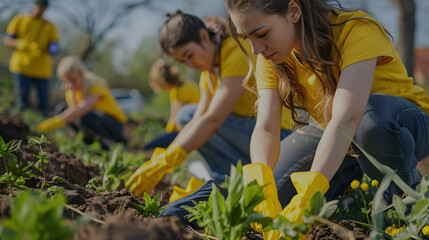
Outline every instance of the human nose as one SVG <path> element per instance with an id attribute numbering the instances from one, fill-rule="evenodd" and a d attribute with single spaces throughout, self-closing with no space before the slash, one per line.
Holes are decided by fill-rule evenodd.
<path id="1" fill-rule="evenodd" d="M 255 40 L 250 40 L 252 51 L 253 55 L 256 55 L 260 53 L 264 50 L 264 46 L 262 44 Z"/>

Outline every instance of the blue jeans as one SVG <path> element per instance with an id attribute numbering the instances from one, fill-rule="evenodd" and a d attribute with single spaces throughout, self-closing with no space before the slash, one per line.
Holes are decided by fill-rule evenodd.
<path id="1" fill-rule="evenodd" d="M 170 145 L 178 134 L 178 132 L 165 132 L 157 137 L 152 141 L 146 145 L 145 145 L 143 149 L 146 150 L 148 150 L 153 149 L 157 147 L 166 148 Z"/>
<path id="2" fill-rule="evenodd" d="M 252 117 L 244 117 L 231 113 L 227 118 L 222 125 L 208 141 L 197 150 L 202 155 L 206 162 L 216 183 L 220 184 L 224 181 L 225 175 L 229 174 L 231 165 L 236 165 L 239 159 L 243 165 L 250 163 L 250 154 L 249 150 L 251 137 L 256 121 L 256 119 Z M 176 118 L 176 122 L 179 126 L 183 126 L 191 120 L 197 108 L 197 104 L 190 104 L 182 107 L 179 112 Z M 282 131 L 282 136 L 289 134 L 289 131 Z"/>
<path id="3" fill-rule="evenodd" d="M 17 104 L 18 108 L 27 108 L 30 106 L 29 99 L 30 91 L 32 86 L 35 85 L 37 89 L 38 97 L 38 102 L 40 111 L 47 117 L 49 113 L 49 79 L 41 79 L 25 76 L 21 74 L 13 73 L 14 81 L 14 91 L 17 98 Z"/>
<path id="4" fill-rule="evenodd" d="M 83 116 L 80 120 L 80 124 L 85 135 L 91 139 L 98 139 L 99 137 L 107 139 L 116 142 L 121 142 L 125 144 L 127 141 L 123 134 L 123 124 L 118 121 L 114 118 L 109 115 L 98 112 L 92 111 Z"/>
<path id="5" fill-rule="evenodd" d="M 293 172 L 309 171 L 311 167 L 318 144 L 322 136 L 323 131 L 320 127 L 307 125 L 293 132 L 287 137 L 281 141 L 281 149 L 278 161 L 273 171 L 273 173 L 277 187 L 279 200 L 283 208 L 289 203 L 293 196 L 297 193 L 291 181 L 290 176 Z M 350 156 L 346 156 L 343 161 L 339 169 L 331 180 L 329 189 L 325 196 L 328 201 L 332 200 L 343 194 L 344 191 L 354 179 L 360 180 L 363 174 L 362 170 L 360 169 L 356 158 Z"/>
<path id="6" fill-rule="evenodd" d="M 374 157 L 378 161 L 396 171 L 399 176 L 410 186 L 414 188 L 421 181 L 421 176 L 416 168 L 417 162 L 429 155 L 429 116 L 421 109 L 414 104 L 404 98 L 382 94 L 371 94 L 363 117 L 357 132 L 354 138 L 357 144 Z M 354 145 L 353 148 L 359 155 L 358 161 L 360 166 L 367 175 L 373 179 L 381 180 L 384 177 Z M 385 193 L 384 197 L 387 202 L 391 202 L 393 194 L 401 196 L 402 192 L 393 182 Z"/>
<path id="7" fill-rule="evenodd" d="M 310 170 L 317 146 L 324 131 L 317 126 L 305 126 L 291 133 L 281 141 L 281 149 L 278 161 L 273 172 L 277 187 L 279 200 L 282 206 L 285 207 L 296 193 L 296 191 L 291 181 L 290 176 L 293 172 Z M 336 198 L 344 192 L 344 191 L 354 179 L 360 179 L 363 174 L 356 159 L 347 156 L 340 167 L 339 171 L 336 173 L 330 182 L 330 189 L 325 195 L 328 201 Z M 194 226 L 194 223 L 189 223 L 188 219 L 181 217 L 186 215 L 187 211 L 180 207 L 183 205 L 193 206 L 192 201 L 208 200 L 211 192 L 211 184 L 205 184 L 194 193 L 177 201 L 170 203 L 169 208 L 161 212 L 161 215 L 174 215 L 179 216 L 184 224 Z M 223 194 L 227 190 L 222 190 Z"/>

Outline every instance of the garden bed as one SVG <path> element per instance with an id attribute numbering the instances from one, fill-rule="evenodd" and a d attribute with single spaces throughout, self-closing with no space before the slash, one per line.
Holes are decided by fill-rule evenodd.
<path id="1" fill-rule="evenodd" d="M 131 239 L 202 239 L 195 231 L 182 225 L 179 219 L 173 216 L 163 217 L 144 217 L 133 205 L 145 205 L 144 198 L 137 198 L 125 189 L 123 179 L 115 191 L 96 191 L 85 188 L 92 178 L 101 182 L 103 178 L 102 165 L 95 163 L 84 164 L 80 158 L 71 153 L 66 154 L 60 153 L 56 144 L 50 140 L 51 144 L 46 146 L 45 154 L 49 162 L 46 166 L 45 172 L 47 187 L 42 188 L 43 180 L 42 174 L 35 166 L 38 159 L 34 156 L 39 153 L 35 148 L 27 146 L 28 137 L 35 135 L 20 117 L 11 117 L 3 111 L 0 115 L 0 134 L 6 142 L 16 139 L 22 140 L 21 146 L 14 152 L 18 161 L 23 163 L 32 162 L 32 173 L 36 175 L 25 179 L 25 187 L 34 192 L 41 191 L 45 192 L 47 196 L 53 196 L 60 188 L 67 200 L 64 210 L 64 217 L 70 222 L 76 222 L 81 214 L 90 215 L 92 220 L 79 227 L 72 238 L 76 240 L 87 239 L 103 240 L 112 239 L 126 240 Z M 368 239 L 369 230 L 351 221 L 341 220 L 336 224 L 343 227 L 337 227 L 333 224 L 323 224 L 311 227 L 307 239 L 351 239 L 350 233 L 356 239 Z M 10 217 L 10 196 L 16 196 L 21 193 L 22 189 L 15 187 L 9 188 L 8 182 L 0 182 L 0 219 Z M 168 175 L 162 179 L 150 196 L 160 193 L 162 194 L 161 205 L 166 204 L 173 190 Z M 419 169 L 422 174 L 429 172 L 429 159 L 419 162 Z M 132 134 L 134 129 L 140 125 L 136 122 L 131 122 L 125 127 L 128 137 Z M 262 235 L 249 231 L 243 239 L 260 240 Z M 5 173 L 4 161 L 0 161 L 0 176 Z M 56 188 L 57 190 L 48 190 L 50 186 Z M 138 139 L 142 140 L 142 136 L 133 136 Z"/>
<path id="2" fill-rule="evenodd" d="M 50 147 L 45 151 L 50 163 L 46 165 L 45 173 L 48 187 L 58 186 L 62 188 L 69 207 L 64 209 L 64 217 L 72 221 L 80 215 L 78 211 L 89 214 L 94 218 L 105 223 L 103 224 L 91 221 L 80 227 L 74 236 L 74 240 L 87 239 L 94 239 L 99 240 L 108 239 L 200 239 L 194 233 L 183 226 L 177 217 L 163 217 L 159 218 L 149 217 L 144 218 L 141 213 L 134 208 L 132 204 L 144 204 L 143 198 L 137 198 L 126 190 L 122 183 L 116 191 L 105 193 L 84 188 L 92 177 L 101 180 L 102 176 L 99 167 L 95 164 L 84 165 L 81 160 L 72 154 L 62 154 Z M 7 143 L 13 139 L 23 140 L 21 146 L 15 153 L 19 162 L 38 161 L 34 156 L 38 151 L 27 146 L 26 138 L 33 135 L 19 117 L 10 117 L 5 113 L 0 113 L 0 134 Z M 0 218 L 10 217 L 9 195 L 15 196 L 22 192 L 20 188 L 12 187 L 9 193 L 8 182 L 0 182 Z M 41 174 L 33 165 L 32 173 L 38 176 L 25 179 L 25 186 L 31 191 L 44 191 L 48 195 L 53 195 L 50 191 L 41 188 L 43 180 Z M 161 193 L 163 197 L 161 201 L 162 205 L 166 204 L 172 192 L 172 187 L 169 183 L 168 178 L 164 178 L 152 193 Z M 0 174 L 3 175 L 6 171 L 2 160 L 0 166 Z M 59 177 L 65 181 L 53 181 L 53 177 Z"/>

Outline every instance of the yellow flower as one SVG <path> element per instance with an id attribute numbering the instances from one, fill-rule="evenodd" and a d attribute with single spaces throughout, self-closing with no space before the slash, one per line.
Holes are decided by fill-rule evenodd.
<path id="1" fill-rule="evenodd" d="M 392 230 L 396 228 L 396 226 L 394 225 L 390 226 L 388 226 L 385 230 L 386 233 L 392 236 Z"/>
<path id="2" fill-rule="evenodd" d="M 353 180 L 351 184 L 352 189 L 354 189 L 354 190 L 358 188 L 359 188 L 360 184 L 361 183 L 357 180 Z"/>
<path id="3" fill-rule="evenodd" d="M 423 235 L 428 236 L 429 234 L 429 226 L 425 225 L 427 226 L 423 227 L 422 231 Z"/>
<path id="4" fill-rule="evenodd" d="M 371 184 L 373 187 L 378 187 L 379 183 L 377 180 L 373 180 L 372 179 Z"/>
<path id="5" fill-rule="evenodd" d="M 390 235 L 393 236 L 395 235 L 401 231 L 402 231 L 406 228 L 404 224 L 402 227 L 398 228 L 397 229 L 395 224 L 393 224 L 393 225 L 386 228 L 385 232 Z"/>
<path id="6" fill-rule="evenodd" d="M 362 191 L 366 191 L 370 188 L 369 187 L 367 183 L 362 183 L 360 187 L 361 187 Z"/>

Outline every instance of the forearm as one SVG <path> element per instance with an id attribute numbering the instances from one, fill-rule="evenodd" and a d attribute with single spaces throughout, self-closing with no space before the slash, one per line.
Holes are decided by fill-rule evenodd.
<path id="1" fill-rule="evenodd" d="M 3 40 L 4 45 L 11 48 L 16 49 L 18 45 L 19 40 L 17 39 L 12 38 L 7 36 L 8 37 L 4 37 Z"/>
<path id="2" fill-rule="evenodd" d="M 184 150 L 188 153 L 198 148 L 204 144 L 217 130 L 221 124 L 220 122 L 208 116 L 204 116 L 204 115 L 188 123 L 179 133 L 174 142 L 174 144 L 180 145 Z"/>
<path id="3" fill-rule="evenodd" d="M 310 171 L 314 171 L 322 173 L 330 181 L 334 175 L 339 168 L 343 160 L 346 155 L 350 145 L 351 141 L 347 136 L 353 138 L 358 127 L 358 123 L 342 124 L 337 124 L 334 122 L 330 122 L 326 128 L 317 148 L 314 160 Z"/>
<path id="4" fill-rule="evenodd" d="M 253 131 L 250 147 L 250 151 L 252 163 L 262 163 L 268 166 L 273 170 L 278 160 L 279 155 L 280 151 L 280 136 L 277 135 L 264 130 L 263 129 L 255 128 L 254 133 Z"/>
<path id="5" fill-rule="evenodd" d="M 60 114 L 60 116 L 65 122 L 70 123 L 83 116 L 87 114 L 91 109 L 89 106 L 83 105 L 78 105 L 78 106 L 70 108 L 67 108 L 65 111 Z"/>

